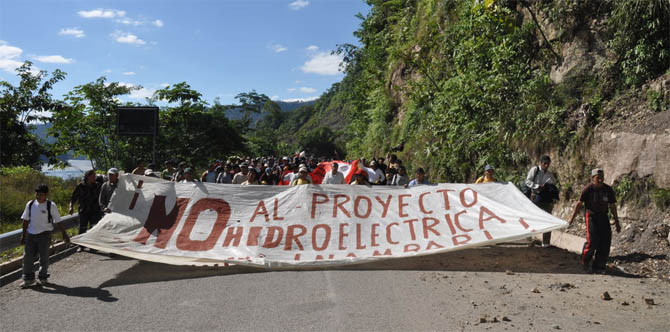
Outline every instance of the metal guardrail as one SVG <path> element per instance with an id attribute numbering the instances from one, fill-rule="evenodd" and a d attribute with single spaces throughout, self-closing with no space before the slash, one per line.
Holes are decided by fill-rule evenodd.
<path id="1" fill-rule="evenodd" d="M 22 230 L 18 228 L 18 230 L 13 231 L 2 234 L 0 234 L 0 252 L 12 249 L 21 246 L 20 241 Z M 67 229 L 79 226 L 79 214 L 74 214 L 61 217 L 61 222 L 62 226 Z"/>

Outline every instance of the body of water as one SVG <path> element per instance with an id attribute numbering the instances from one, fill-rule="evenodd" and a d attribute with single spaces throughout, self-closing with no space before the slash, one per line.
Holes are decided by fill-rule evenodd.
<path id="1" fill-rule="evenodd" d="M 54 176 L 59 177 L 64 179 L 77 178 L 81 178 L 86 171 L 93 169 L 92 165 L 90 160 L 66 160 L 70 166 L 63 168 L 57 168 L 44 163 L 42 166 L 42 173 L 48 176 Z"/>

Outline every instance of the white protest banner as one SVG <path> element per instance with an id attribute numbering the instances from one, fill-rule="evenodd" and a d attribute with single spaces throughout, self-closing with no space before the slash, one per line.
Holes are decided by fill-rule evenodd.
<path id="1" fill-rule="evenodd" d="M 524 238 L 536 234 L 566 227 L 568 223 L 539 209 L 511 183 L 464 184 L 445 184 L 407 188 L 386 186 L 319 185 L 283 186 L 244 186 L 207 183 L 174 183 L 141 176 L 122 175 L 111 203 L 112 213 L 108 214 L 93 228 L 84 234 L 73 238 L 74 243 L 135 258 L 172 264 L 207 265 L 231 263 L 269 268 L 283 268 L 297 266 L 340 265 L 392 258 L 432 254 Z"/>

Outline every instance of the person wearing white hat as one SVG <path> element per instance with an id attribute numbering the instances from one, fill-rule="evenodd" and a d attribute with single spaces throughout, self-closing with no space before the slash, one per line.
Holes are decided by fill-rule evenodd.
<path id="1" fill-rule="evenodd" d="M 569 221 L 570 226 L 573 222 L 575 217 L 583 205 L 585 206 L 586 238 L 582 251 L 581 260 L 585 271 L 589 271 L 589 265 L 593 257 L 592 271 L 603 275 L 606 271 L 606 264 L 609 257 L 612 234 L 608 212 L 611 212 L 615 222 L 615 227 L 618 234 L 621 230 L 616 205 L 616 196 L 614 190 L 608 185 L 604 183 L 604 174 L 602 169 L 596 168 L 591 171 L 591 183 L 584 188 L 576 205 Z"/>
<path id="2" fill-rule="evenodd" d="M 111 209 L 109 206 L 110 201 L 113 193 L 117 187 L 119 174 L 119 170 L 116 168 L 110 168 L 108 171 L 108 181 L 102 184 L 100 191 L 99 200 L 100 209 L 105 213 L 111 213 Z"/>
<path id="3" fill-rule="evenodd" d="M 303 165 L 299 168 L 298 177 L 293 180 L 291 184 L 292 186 L 299 185 L 310 184 L 312 183 L 310 179 L 308 178 L 309 174 L 307 167 Z"/>

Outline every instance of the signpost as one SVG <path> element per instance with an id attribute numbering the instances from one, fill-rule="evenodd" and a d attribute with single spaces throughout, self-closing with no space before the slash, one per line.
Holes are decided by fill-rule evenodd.
<path id="1" fill-rule="evenodd" d="M 152 106 L 143 106 L 141 107 L 121 107 L 117 108 L 117 135 L 122 136 L 153 136 L 153 141 L 152 162 L 156 164 L 156 146 L 159 123 L 158 107 Z"/>

